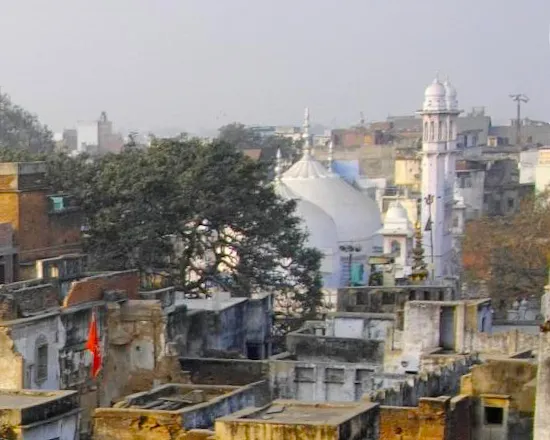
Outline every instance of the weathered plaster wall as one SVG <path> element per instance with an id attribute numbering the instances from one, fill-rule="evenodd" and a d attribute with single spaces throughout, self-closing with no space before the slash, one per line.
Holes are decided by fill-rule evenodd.
<path id="1" fill-rule="evenodd" d="M 416 375 L 412 375 L 407 380 L 400 383 L 391 388 L 387 388 L 364 395 L 363 399 L 368 401 L 381 403 L 381 405 L 394 406 L 416 406 L 421 397 L 436 397 L 444 395 L 450 396 L 458 394 L 460 386 L 461 377 L 469 373 L 470 368 L 474 361 L 474 358 L 463 357 L 451 365 L 441 368 L 436 368 L 432 373 L 421 373 Z"/>
<path id="2" fill-rule="evenodd" d="M 19 389 L 24 387 L 24 373 L 25 371 L 23 355 L 15 349 L 12 337 L 11 327 L 0 327 L 0 370 L 3 374 L 0 374 L 0 389 Z"/>
<path id="3" fill-rule="evenodd" d="M 288 351 L 299 360 L 310 361 L 359 362 L 372 364 L 374 366 L 383 364 L 384 348 L 384 342 L 377 340 L 354 339 L 312 335 L 294 332 L 288 335 L 286 339 Z"/>
<path id="4" fill-rule="evenodd" d="M 441 305 L 430 303 L 423 303 L 419 304 L 415 303 L 407 302 L 405 306 L 404 326 L 403 337 L 404 335 L 403 347 L 406 352 L 415 352 L 419 353 L 425 349 L 438 347 L 440 343 L 439 337 L 440 331 L 440 315 Z"/>
<path id="5" fill-rule="evenodd" d="M 28 319 L 5 322 L 0 327 L 0 366 L 4 366 L 0 379 L 0 387 L 7 389 L 21 388 L 36 389 L 59 389 L 59 344 L 58 340 L 59 332 L 59 313 L 52 313 Z M 43 378 L 36 377 L 37 343 L 47 344 L 47 375 Z"/>
<path id="6" fill-rule="evenodd" d="M 61 418 L 52 420 L 51 422 L 47 422 L 31 428 L 23 430 L 23 436 L 24 440 L 45 440 L 50 439 L 69 440 L 73 440 L 78 437 L 79 419 L 79 411 L 77 410 Z"/>
<path id="7" fill-rule="evenodd" d="M 471 352 L 479 352 L 488 354 L 511 355 L 515 353 L 530 350 L 537 351 L 539 345 L 538 334 L 532 334 L 516 330 L 512 330 L 507 332 L 491 333 L 482 333 L 478 332 L 467 335 L 467 340 L 469 340 L 469 348 Z"/>
<path id="8" fill-rule="evenodd" d="M 160 300 L 134 300 L 121 303 L 108 303 L 107 324 L 108 329 L 107 342 L 108 349 L 103 376 L 103 382 L 109 384 L 103 391 L 100 400 L 101 405 L 108 406 L 119 397 L 136 392 L 150 389 L 156 382 L 177 381 L 184 380 L 170 344 L 169 336 L 175 336 L 177 329 L 181 327 L 180 322 L 185 319 L 185 308 L 171 307 L 165 310 Z"/>
<path id="9" fill-rule="evenodd" d="M 424 398 L 420 399 L 418 407 L 382 407 L 380 418 L 380 440 L 392 440 L 400 438 L 410 440 L 446 440 L 457 439 L 457 437 L 451 435 L 451 412 L 450 397 L 443 396 L 435 398 Z"/>
<path id="10" fill-rule="evenodd" d="M 186 431 L 199 428 L 208 428 L 214 425 L 215 419 L 249 407 L 256 407 L 265 405 L 271 400 L 267 382 L 254 383 L 211 399 L 204 403 L 190 406 L 176 411 L 169 411 L 151 410 L 136 408 L 98 408 L 94 415 L 94 438 L 102 440 L 113 439 L 180 439 L 175 434 L 181 435 Z M 209 387 L 204 386 L 187 386 L 190 388 L 205 389 Z"/>

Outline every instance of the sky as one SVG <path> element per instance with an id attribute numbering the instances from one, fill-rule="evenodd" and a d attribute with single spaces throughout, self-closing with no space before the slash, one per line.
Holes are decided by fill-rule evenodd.
<path id="1" fill-rule="evenodd" d="M 334 127 L 357 123 L 362 110 L 367 121 L 411 113 L 421 106 L 424 89 L 439 71 L 442 80 L 448 75 L 456 87 L 461 108 L 484 106 L 495 121 L 506 121 L 516 113 L 508 94 L 525 93 L 530 99 L 524 114 L 533 119 L 550 120 L 550 0 L 125 0 L 0 0 L 0 86 L 17 103 L 35 114 L 55 131 L 76 125 L 76 121 L 96 119 L 104 109 L 116 126 L 131 130 L 155 130 L 174 128 L 196 133 L 236 121 L 248 124 L 301 124 L 304 107 L 309 106 L 312 122 Z"/>

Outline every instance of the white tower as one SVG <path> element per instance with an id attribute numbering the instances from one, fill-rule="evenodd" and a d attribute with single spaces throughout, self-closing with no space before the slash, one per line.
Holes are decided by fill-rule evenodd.
<path id="1" fill-rule="evenodd" d="M 395 259 L 395 278 L 406 278 L 411 272 L 411 254 L 413 247 L 413 241 L 414 229 L 408 218 L 407 212 L 398 201 L 392 201 L 389 206 L 385 216 L 383 228 L 379 231 L 383 238 L 383 252 L 387 255 L 392 255 Z"/>
<path id="2" fill-rule="evenodd" d="M 457 136 L 456 127 L 456 120 L 459 113 L 457 107 L 456 94 L 449 82 L 447 87 L 436 78 L 430 86 L 426 89 L 423 107 L 420 113 L 423 119 L 422 174 L 422 207 L 423 243 L 425 250 L 426 261 L 429 265 L 431 277 L 439 279 L 453 275 L 452 252 L 453 237 L 452 231 L 454 196 L 455 164 L 456 140 Z"/>

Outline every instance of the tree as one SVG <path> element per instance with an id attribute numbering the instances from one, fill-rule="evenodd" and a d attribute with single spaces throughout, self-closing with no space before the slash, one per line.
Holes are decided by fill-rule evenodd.
<path id="1" fill-rule="evenodd" d="M 485 281 L 497 306 L 509 303 L 519 296 L 540 296 L 547 281 L 547 267 L 550 254 L 550 243 L 547 232 L 550 227 L 550 206 L 547 193 L 531 197 L 524 201 L 520 210 L 515 215 L 504 217 L 484 217 L 467 223 L 463 249 L 464 268 L 468 281 Z"/>
<path id="2" fill-rule="evenodd" d="M 267 183 L 268 164 L 252 161 L 226 142 L 216 141 L 207 143 L 194 139 L 157 140 L 148 150 L 131 150 L 101 158 L 90 165 L 88 185 L 90 189 L 81 200 L 89 221 L 87 247 L 102 268 L 109 269 L 139 268 L 143 271 L 167 267 L 181 288 L 188 294 L 207 295 L 211 286 L 219 286 L 237 296 L 248 296 L 255 292 L 274 292 L 291 300 L 294 308 L 299 310 L 304 318 L 313 317 L 321 300 L 319 271 L 321 256 L 318 251 L 306 247 L 306 236 L 299 227 L 300 220 L 294 214 L 295 202 L 280 200 Z"/>
<path id="3" fill-rule="evenodd" d="M 0 147 L 20 150 L 24 149 L 34 153 L 41 152 L 48 152 L 53 151 L 54 145 L 52 134 L 48 127 L 41 124 L 36 117 L 21 107 L 13 103 L 8 95 L 0 93 Z"/>

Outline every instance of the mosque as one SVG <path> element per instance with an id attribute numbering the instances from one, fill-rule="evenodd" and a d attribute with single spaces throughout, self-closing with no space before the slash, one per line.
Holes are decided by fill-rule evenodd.
<path id="1" fill-rule="evenodd" d="M 275 191 L 284 199 L 294 199 L 297 203 L 297 214 L 303 221 L 303 225 L 309 236 L 308 245 L 320 250 L 324 256 L 321 269 L 325 289 L 331 289 L 356 284 L 365 285 L 369 279 L 369 257 L 377 255 L 390 255 L 394 257 L 395 278 L 407 280 L 411 273 L 414 228 L 403 206 L 398 201 L 390 204 L 383 221 L 378 203 L 359 189 L 335 173 L 332 168 L 332 143 L 329 150 L 329 158 L 327 168 L 315 159 L 311 141 L 309 112 L 306 108 L 303 129 L 303 157 L 283 172 L 280 152 L 277 156 Z M 415 226 L 422 229 L 422 243 L 427 264 L 432 280 L 442 281 L 457 275 L 458 270 L 453 238 L 453 225 L 464 223 L 455 217 L 463 211 L 454 191 L 457 134 L 456 121 L 459 114 L 456 91 L 449 81 L 443 83 L 437 78 L 426 89 L 422 108 L 418 113 L 423 118 L 422 173 L 421 198 L 418 203 L 420 223 Z"/>

